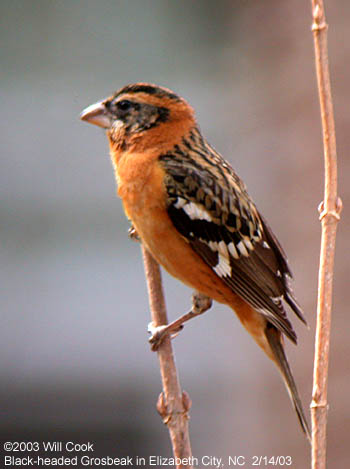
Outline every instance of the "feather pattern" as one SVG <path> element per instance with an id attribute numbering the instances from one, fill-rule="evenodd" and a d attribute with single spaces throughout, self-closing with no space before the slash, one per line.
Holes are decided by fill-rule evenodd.
<path id="1" fill-rule="evenodd" d="M 287 302 L 301 320 L 305 321 L 289 285 L 291 274 L 285 254 L 277 240 L 246 191 L 244 184 L 231 167 L 202 137 L 198 128 L 193 128 L 187 137 L 172 151 L 161 156 L 160 161 L 166 171 L 165 184 L 167 195 L 167 212 L 175 227 L 190 244 L 193 249 L 233 291 L 246 301 L 280 331 L 296 343 L 296 335 L 284 309 L 283 300 Z"/>

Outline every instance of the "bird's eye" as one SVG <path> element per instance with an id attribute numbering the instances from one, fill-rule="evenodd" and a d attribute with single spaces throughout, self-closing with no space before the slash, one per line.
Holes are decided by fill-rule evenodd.
<path id="1" fill-rule="evenodd" d="M 132 103 L 130 101 L 126 100 L 122 100 L 117 103 L 117 108 L 122 111 L 126 111 L 132 108 Z"/>

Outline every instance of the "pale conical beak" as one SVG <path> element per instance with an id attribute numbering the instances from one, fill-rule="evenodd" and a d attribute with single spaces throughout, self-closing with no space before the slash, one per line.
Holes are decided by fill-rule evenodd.
<path id="1" fill-rule="evenodd" d="M 89 106 L 85 109 L 83 111 L 80 116 L 80 119 L 89 123 L 99 126 L 103 128 L 110 128 L 111 124 L 112 124 L 112 120 L 105 106 L 104 102 L 99 102 Z"/>

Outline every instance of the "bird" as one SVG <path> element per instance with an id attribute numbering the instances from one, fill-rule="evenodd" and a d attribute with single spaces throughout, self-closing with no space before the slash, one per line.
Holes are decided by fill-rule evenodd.
<path id="1" fill-rule="evenodd" d="M 273 232 L 249 195 L 244 183 L 231 166 L 208 142 L 201 132 L 193 109 L 185 99 L 165 87 L 140 82 L 126 85 L 109 97 L 87 107 L 80 115 L 82 120 L 105 129 L 117 183 L 117 192 L 122 201 L 125 213 L 132 225 L 132 230 L 159 264 L 173 276 L 194 290 L 192 310 L 177 321 L 154 332 L 154 342 L 165 333 L 178 331 L 183 322 L 209 309 L 213 300 L 228 306 L 235 312 L 244 327 L 280 371 L 302 429 L 310 442 L 310 432 L 296 385 L 284 349 L 284 336 L 296 345 L 297 337 L 286 311 L 286 306 L 294 312 L 298 318 L 307 324 L 291 288 L 292 274 L 284 251 Z"/>

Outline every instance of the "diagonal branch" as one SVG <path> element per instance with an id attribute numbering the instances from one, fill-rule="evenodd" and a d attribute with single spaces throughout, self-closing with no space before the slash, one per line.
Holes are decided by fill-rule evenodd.
<path id="1" fill-rule="evenodd" d="M 175 460 L 177 468 L 192 468 L 192 453 L 190 443 L 188 427 L 188 411 L 191 405 L 190 400 L 187 394 L 181 392 L 181 390 L 173 353 L 170 336 L 166 336 L 160 345 L 157 351 L 159 359 L 163 390 L 159 397 L 157 405 L 157 409 L 163 419 L 163 421 L 168 427 Z M 147 283 L 152 321 L 155 327 L 168 324 L 162 285 L 161 274 L 160 269 L 158 264 L 144 246 L 142 246 L 143 259 Z"/>
<path id="2" fill-rule="evenodd" d="M 325 175 L 324 199 L 319 208 L 322 227 L 318 290 L 317 316 L 313 387 L 311 407 L 312 429 L 312 469 L 324 469 L 326 465 L 326 448 L 327 394 L 329 351 L 333 275 L 335 244 L 337 223 L 340 219 L 341 203 L 337 196 L 337 163 L 335 129 L 328 60 L 327 33 L 328 26 L 326 22 L 323 0 L 311 0 L 312 5 L 313 23 L 312 28 L 314 39 L 315 57 L 323 136 Z"/>

